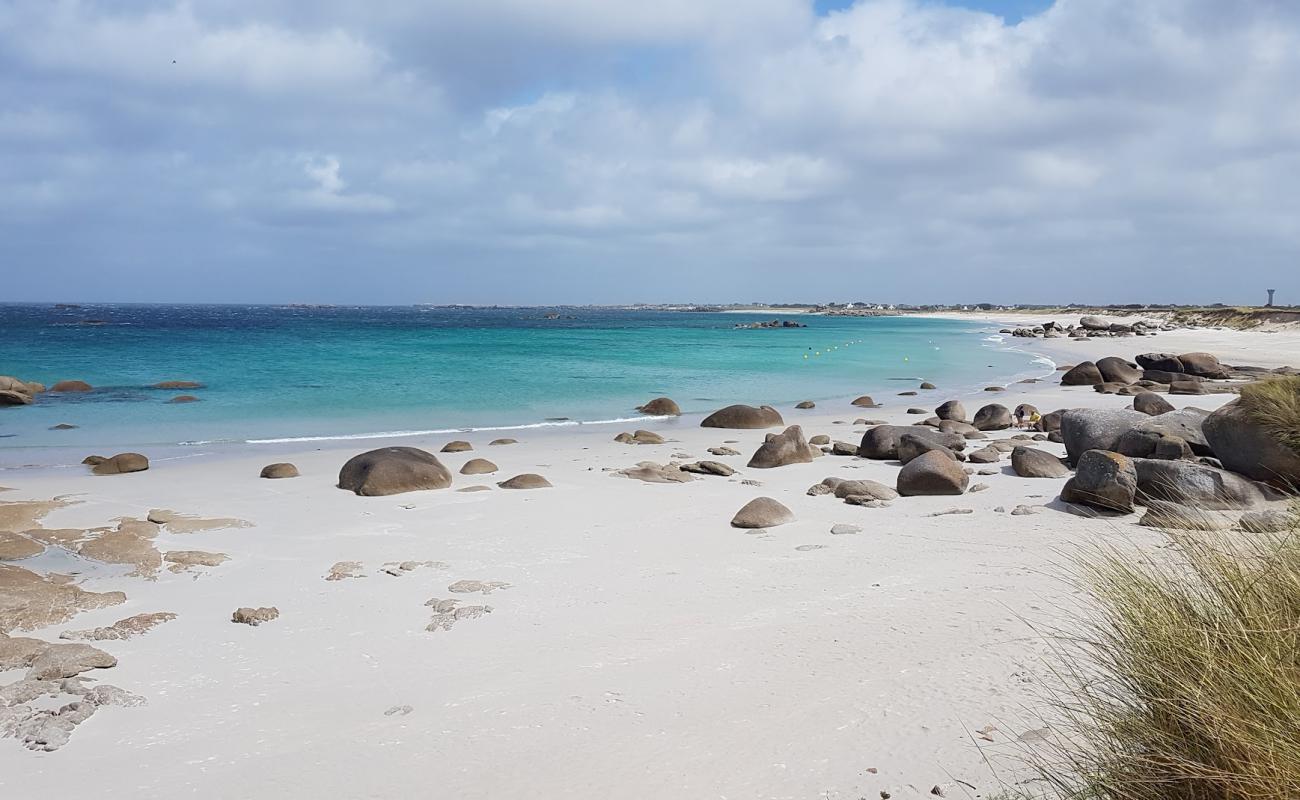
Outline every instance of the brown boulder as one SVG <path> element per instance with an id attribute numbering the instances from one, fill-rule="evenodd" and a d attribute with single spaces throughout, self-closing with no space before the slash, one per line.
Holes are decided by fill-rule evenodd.
<path id="1" fill-rule="evenodd" d="M 154 384 L 151 388 L 168 390 L 199 389 L 204 388 L 204 384 L 195 381 L 181 380 L 173 380 L 169 381 L 164 381 Z"/>
<path id="2" fill-rule="evenodd" d="M 1133 512 L 1137 486 L 1137 472 L 1132 460 L 1120 454 L 1104 450 L 1087 450 L 1079 459 L 1075 476 L 1066 482 L 1059 496 L 1063 502 L 1087 505 L 1108 510 Z"/>
<path id="3" fill-rule="evenodd" d="M 938 451 L 931 451 L 918 456 L 903 466 L 897 477 L 897 492 L 903 496 L 940 495 L 960 495 L 964 493 L 969 483 L 969 477 L 960 464 L 948 456 Z"/>
<path id="4" fill-rule="evenodd" d="M 382 496 L 414 491 L 448 488 L 452 482 L 451 472 L 432 454 L 414 447 L 387 447 L 366 452 L 353 457 L 340 470 L 338 487 L 362 496 Z"/>
<path id="5" fill-rule="evenodd" d="M 1142 413 L 1155 416 L 1174 410 L 1174 406 L 1163 397 L 1153 392 L 1144 392 L 1134 395 L 1133 409 Z"/>
<path id="6" fill-rule="evenodd" d="M 57 382 L 48 389 L 52 392 L 65 392 L 69 393 L 76 392 L 86 392 L 91 391 L 93 387 L 89 384 L 83 381 L 77 380 L 67 380 Z"/>
<path id="7" fill-rule="evenodd" d="M 792 522 L 795 518 L 791 510 L 771 497 L 759 497 L 750 501 L 739 510 L 730 522 L 732 527 L 747 529 L 753 529 L 773 527 Z"/>
<path id="8" fill-rule="evenodd" d="M 941 420 L 948 420 L 960 422 L 966 422 L 968 419 L 963 405 L 958 400 L 949 400 L 939 405 L 935 410 L 935 415 Z"/>
<path id="9" fill-rule="evenodd" d="M 736 429 L 759 429 L 779 426 L 784 424 L 782 417 L 775 409 L 769 406 L 752 407 L 741 404 L 736 404 L 716 411 L 704 419 L 700 427 Z"/>
<path id="10" fill-rule="evenodd" d="M 671 399 L 666 397 L 658 397 L 641 406 L 637 407 L 638 411 L 649 416 L 680 416 L 681 411 L 677 403 Z"/>
<path id="11" fill-rule="evenodd" d="M 1293 490 L 1300 486 L 1300 454 L 1283 444 L 1273 432 L 1251 421 L 1239 406 L 1237 400 L 1211 413 L 1202 424 L 1202 430 L 1208 444 L 1224 467 L 1255 480 L 1266 482 L 1278 488 Z"/>
<path id="12" fill-rule="evenodd" d="M 1062 374 L 1061 385 L 1095 385 L 1105 382 L 1096 364 L 1089 361 L 1084 361 Z"/>
<path id="13" fill-rule="evenodd" d="M 112 475 L 139 472 L 149 469 L 149 462 L 146 456 L 136 453 L 122 453 L 106 458 L 95 456 L 88 457 L 83 463 L 92 464 L 92 473 L 96 475 Z"/>
<path id="14" fill-rule="evenodd" d="M 821 455 L 820 451 L 807 442 L 800 426 L 794 424 L 780 434 L 769 434 L 766 440 L 753 455 L 746 466 L 753 468 L 771 468 L 798 463 L 811 463 L 816 457 Z"/>
<path id="15" fill-rule="evenodd" d="M 492 462 L 486 459 L 480 458 L 474 458 L 469 460 L 463 465 L 459 471 L 460 474 L 465 475 L 489 474 L 498 471 L 498 467 Z"/>
<path id="16" fill-rule="evenodd" d="M 501 482 L 497 484 L 500 488 L 509 489 L 518 489 L 522 490 L 529 489 L 552 488 L 552 484 L 547 479 L 540 475 L 532 473 L 523 473 Z"/>
<path id="17" fill-rule="evenodd" d="M 469 442 L 461 440 L 454 440 L 447 443 L 441 448 L 440 452 L 446 453 L 450 453 L 472 451 L 473 447 Z"/>
<path id="18" fill-rule="evenodd" d="M 278 462 L 267 465 L 261 470 L 260 477 L 266 479 L 282 479 L 298 477 L 300 473 L 294 464 L 286 462 Z"/>

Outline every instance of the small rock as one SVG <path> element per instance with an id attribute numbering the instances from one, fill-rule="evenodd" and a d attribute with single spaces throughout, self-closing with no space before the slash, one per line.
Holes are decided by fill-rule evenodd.
<path id="1" fill-rule="evenodd" d="M 280 615 L 277 607 L 260 607 L 256 608 L 242 607 L 232 613 L 232 622 L 256 626 L 276 619 Z"/>

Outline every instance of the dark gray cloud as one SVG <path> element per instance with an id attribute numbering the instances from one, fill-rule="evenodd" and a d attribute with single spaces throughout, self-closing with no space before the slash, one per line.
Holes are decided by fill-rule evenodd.
<path id="1" fill-rule="evenodd" d="M 988 14 L 933 3 L 869 0 L 820 18 L 801 0 L 618 2 L 599 0 L 424 2 L 114 3 L 0 0 L 0 253 L 7 299 L 398 302 L 598 302 L 763 299 L 1106 301 L 1247 301 L 1264 283 L 1300 297 L 1300 198 L 1300 5 L 1284 2 L 1065 0 L 1014 25 Z"/>

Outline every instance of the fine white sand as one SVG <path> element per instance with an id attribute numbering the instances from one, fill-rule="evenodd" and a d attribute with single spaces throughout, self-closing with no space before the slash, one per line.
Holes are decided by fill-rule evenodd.
<path id="1" fill-rule="evenodd" d="M 1018 775 L 1013 756 L 1034 727 L 1032 711 L 1048 648 L 1028 623 L 1055 624 L 1080 598 L 1064 580 L 1072 547 L 1119 538 L 1153 539 L 1134 517 L 1094 521 L 1066 513 L 1055 499 L 1064 479 L 1021 479 L 1002 460 L 983 491 L 958 497 L 903 498 L 874 510 L 804 493 L 830 475 L 894 483 L 897 464 L 827 456 L 813 463 L 760 471 L 743 466 L 767 432 L 703 429 L 691 418 L 535 434 L 515 445 L 487 447 L 492 435 L 469 435 L 475 452 L 439 456 L 455 472 L 469 457 L 488 457 L 502 468 L 496 476 L 456 476 L 454 487 L 485 483 L 493 490 L 468 494 L 447 490 L 366 499 L 334 488 L 339 466 L 355 452 L 391 443 L 437 450 L 451 436 L 156 462 L 147 473 L 97 478 L 75 469 L 3 472 L 1 501 L 69 496 L 78 502 L 49 514 L 45 528 L 91 527 L 158 508 L 249 521 L 251 527 L 159 536 L 157 548 L 225 552 L 231 561 L 189 573 L 85 579 L 86 589 L 125 591 L 126 604 L 81 614 L 68 623 L 22 634 L 56 641 L 61 630 L 92 628 L 141 612 L 175 612 L 177 619 L 130 640 L 93 642 L 120 662 L 91 676 L 146 698 L 144 707 L 101 709 L 57 752 L 29 752 L 12 739 L 0 739 L 0 797 L 114 797 L 797 798 L 924 797 L 938 784 L 948 797 L 986 796 Z M 1246 364 L 1300 363 L 1300 345 L 1284 334 L 1190 331 L 1139 338 L 1015 342 L 1062 362 L 1147 351 L 1207 350 Z M 884 409 L 857 409 L 843 401 L 804 411 L 781 407 L 787 423 L 846 442 L 861 438 L 858 416 L 913 424 L 907 406 L 931 408 L 953 396 L 941 387 L 912 397 L 876 397 Z M 734 478 L 708 477 L 682 485 L 645 484 L 605 471 L 687 454 L 697 460 L 728 439 L 744 455 L 716 458 L 740 470 Z M 1048 381 L 961 397 L 970 413 L 986 402 L 1125 408 L 1131 399 Z M 791 507 L 798 521 L 762 532 L 735 530 L 727 522 L 746 501 L 765 494 Z M 492 613 L 429 633 L 430 598 L 492 605 Z M 529 491 L 497 490 L 493 482 L 521 472 L 541 472 L 555 488 Z M 231 624 L 230 613 L 240 606 L 276 606 L 281 617 L 258 627 Z M 617 445 L 612 436 L 635 427 L 653 429 L 672 441 L 662 445 Z M 489 595 L 453 595 L 446 587 L 461 579 L 509 582 Z M 272 461 L 294 461 L 301 478 L 259 480 L 259 468 Z M 363 577 L 326 582 L 331 564 L 358 560 Z M 1232 396 L 1170 397 L 1179 406 L 1217 407 Z M 381 566 L 407 560 L 439 562 L 390 577 Z M 1034 516 L 996 513 L 1021 504 L 1049 506 Z M 831 535 L 835 523 L 862 525 L 859 534 Z M 951 508 L 972 508 L 971 515 L 929 516 Z"/>

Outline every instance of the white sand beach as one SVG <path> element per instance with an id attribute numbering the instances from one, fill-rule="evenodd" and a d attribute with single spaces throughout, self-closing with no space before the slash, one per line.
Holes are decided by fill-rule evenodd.
<path id="1" fill-rule="evenodd" d="M 79 585 L 90 591 L 124 591 L 126 601 L 14 635 L 56 641 L 62 631 L 93 629 L 140 613 L 169 612 L 177 617 L 132 638 L 90 642 L 118 661 L 82 677 L 138 695 L 142 705 L 102 707 L 53 752 L 34 751 L 0 737 L 0 797 L 333 797 L 826 798 L 895 797 L 985 797 L 1021 779 L 1014 756 L 1035 730 L 1032 714 L 1048 648 L 1030 625 L 1065 621 L 1081 599 L 1066 579 L 1073 547 L 1120 538 L 1155 541 L 1135 516 L 1103 520 L 1071 515 L 1056 498 L 1065 479 L 1017 478 L 1004 459 L 970 481 L 986 489 L 952 497 L 903 497 L 883 509 L 854 506 L 805 491 L 827 476 L 895 483 L 897 463 L 831 456 L 769 470 L 744 467 L 768 431 L 703 429 L 695 417 L 522 434 L 517 445 L 489 446 L 494 435 L 467 434 L 473 451 L 438 455 L 454 473 L 471 457 L 489 458 L 500 467 L 495 475 L 455 476 L 453 489 L 364 498 L 336 488 L 339 468 L 352 454 L 391 443 L 437 451 L 451 436 L 243 452 L 237 456 L 156 461 L 146 473 L 94 477 L 86 467 L 0 472 L 0 502 L 63 500 L 37 523 L 46 530 L 97 528 L 164 509 L 227 523 L 162 525 L 152 549 L 225 554 L 225 563 L 126 577 L 131 567 L 90 569 Z M 1228 363 L 1300 364 L 1300 334 L 1194 330 L 1128 338 L 1015 342 L 1059 362 L 1151 351 L 1211 351 Z M 877 397 L 881 409 L 822 403 L 812 410 L 779 409 L 787 424 L 856 444 L 865 429 L 857 417 L 911 425 L 910 405 L 931 409 L 955 396 L 941 386 L 912 397 Z M 1133 398 L 1060 385 L 1049 375 L 1043 382 L 957 396 L 971 412 L 987 404 L 1127 408 Z M 613 474 L 638 463 L 703 459 L 726 462 L 738 472 L 679 484 L 651 484 Z M 733 513 L 755 496 L 773 497 L 793 510 L 795 522 L 755 532 L 728 526 Z M 491 607 L 430 632 L 436 599 Z M 279 618 L 255 627 L 230 622 L 235 608 L 277 607 Z M 554 488 L 511 491 L 494 484 L 518 473 L 542 473 Z M 669 440 L 659 445 L 619 444 L 612 437 L 638 426 Z M 270 461 L 294 462 L 301 477 L 266 481 L 258 472 Z M 1177 405 L 1215 409 L 1233 394 L 1168 398 Z M 447 587 L 465 580 L 486 582 L 480 593 L 454 593 Z M 707 449 L 726 443 L 742 455 L 711 457 Z M 1043 507 L 1023 516 L 1006 513 L 1021 505 Z M 18 681 L 24 670 L 10 670 L 0 684 Z"/>

